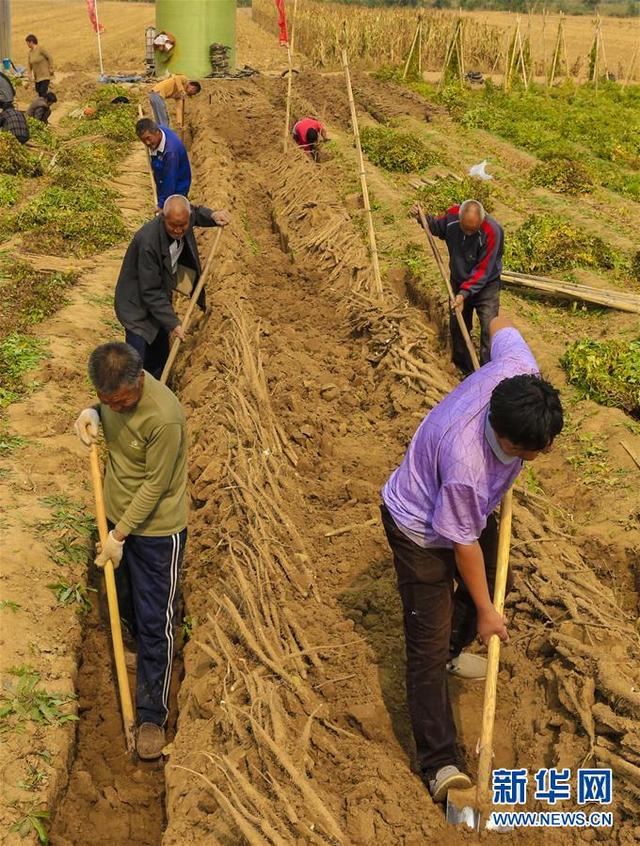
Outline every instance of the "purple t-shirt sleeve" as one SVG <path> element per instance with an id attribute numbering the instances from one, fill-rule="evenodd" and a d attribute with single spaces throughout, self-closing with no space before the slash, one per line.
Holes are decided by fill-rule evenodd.
<path id="1" fill-rule="evenodd" d="M 467 544 L 474 543 L 479 537 L 486 525 L 485 507 L 479 502 L 476 491 L 473 486 L 453 482 L 443 484 L 440 488 L 436 499 L 432 521 L 433 529 L 440 535 L 455 543 Z"/>
<path id="2" fill-rule="evenodd" d="M 493 338 L 491 348 L 491 358 L 493 362 L 512 358 L 516 366 L 513 376 L 519 373 L 539 373 L 539 367 L 533 354 L 518 330 L 512 327 L 505 327 L 497 332 Z"/>

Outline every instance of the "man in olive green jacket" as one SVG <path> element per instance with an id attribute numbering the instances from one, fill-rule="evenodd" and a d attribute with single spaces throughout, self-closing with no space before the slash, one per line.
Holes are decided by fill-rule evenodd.
<path id="1" fill-rule="evenodd" d="M 75 430 L 82 442 L 89 446 L 97 440 L 101 423 L 108 451 L 104 487 L 105 508 L 111 531 L 95 562 L 100 568 L 110 559 L 115 569 L 120 612 L 137 642 L 137 750 L 140 757 L 148 760 L 160 757 L 164 745 L 179 590 L 178 583 L 187 531 L 187 439 L 184 413 L 179 401 L 170 390 L 143 369 L 141 358 L 134 348 L 126 344 L 112 342 L 97 347 L 89 357 L 88 372 L 100 401 L 96 406 L 83 410 L 76 421 Z"/>
<path id="2" fill-rule="evenodd" d="M 27 59 L 29 79 L 33 82 L 38 96 L 44 97 L 48 91 L 49 85 L 54 73 L 53 60 L 50 54 L 44 47 L 40 46 L 37 37 L 30 33 L 25 39 L 29 51 Z"/>

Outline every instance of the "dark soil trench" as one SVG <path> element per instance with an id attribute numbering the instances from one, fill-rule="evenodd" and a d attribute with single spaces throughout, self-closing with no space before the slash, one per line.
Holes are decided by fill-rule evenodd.
<path id="1" fill-rule="evenodd" d="M 76 756 L 71 770 L 66 794 L 58 808 L 50 834 L 52 846 L 85 846 L 98 842 L 103 846 L 156 846 L 160 844 L 165 823 L 164 800 L 164 761 L 142 762 L 126 751 L 115 671 L 103 577 L 91 564 L 90 579 L 98 592 L 86 621 L 78 677 L 78 703 L 79 717 Z M 176 716 L 176 690 L 181 664 L 174 664 L 168 742 L 172 737 Z M 135 673 L 129 671 L 129 681 L 135 703 Z"/>

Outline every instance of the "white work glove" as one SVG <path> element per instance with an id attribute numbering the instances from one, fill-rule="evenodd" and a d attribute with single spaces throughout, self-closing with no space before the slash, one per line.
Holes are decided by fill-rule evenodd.
<path id="1" fill-rule="evenodd" d="M 97 567 L 103 568 L 108 560 L 111 560 L 114 570 L 118 567 L 122 558 L 124 545 L 125 541 L 118 541 L 113 534 L 113 530 L 111 530 L 104 545 L 98 544 L 98 553 L 94 562 Z"/>
<path id="2" fill-rule="evenodd" d="M 212 211 L 212 218 L 215 223 L 218 227 L 223 227 L 229 225 L 231 221 L 231 217 L 230 213 L 226 210 Z"/>
<path id="3" fill-rule="evenodd" d="M 97 441 L 99 434 L 100 417 L 94 408 L 86 408 L 80 414 L 74 424 L 74 431 L 84 445 L 89 447 Z"/>

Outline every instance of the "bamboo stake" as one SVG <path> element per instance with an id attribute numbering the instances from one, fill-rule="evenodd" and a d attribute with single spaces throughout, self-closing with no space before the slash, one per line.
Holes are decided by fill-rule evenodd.
<path id="1" fill-rule="evenodd" d="M 222 227 L 219 227 L 217 232 L 206 263 L 203 271 L 194 290 L 182 323 L 183 330 L 186 332 L 190 323 L 192 314 L 205 283 L 210 273 L 213 259 L 217 251 L 222 232 Z M 181 341 L 177 337 L 172 346 L 161 375 L 160 382 L 166 384 L 177 356 Z"/>
<path id="2" fill-rule="evenodd" d="M 124 654 L 124 649 L 113 564 L 109 559 L 103 569 L 105 581 L 115 666 L 121 707 L 126 747 L 129 752 L 133 752 L 135 747 L 135 725 L 131 695 Z M 103 545 L 107 542 L 108 528 L 104 499 L 100 464 L 97 446 L 93 443 L 90 448 L 90 465 L 95 504 L 97 526 L 100 540 Z"/>
<path id="3" fill-rule="evenodd" d="M 370 202 L 365 170 L 355 103 L 353 95 L 346 48 L 341 47 L 341 56 L 344 69 L 353 130 L 356 147 L 361 188 L 367 221 L 371 258 L 373 267 L 375 288 L 374 293 L 381 297 L 383 292 L 379 263 L 376 239 Z"/>
<path id="4" fill-rule="evenodd" d="M 636 45 L 629 67 L 627 75 L 625 81 L 625 87 L 629 85 L 635 65 L 637 58 L 640 45 L 640 42 L 636 44 Z"/>
<path id="5" fill-rule="evenodd" d="M 572 283 L 561 280 L 557 280 L 551 277 L 506 270 L 502 272 L 508 276 L 515 277 L 526 280 L 533 280 L 565 287 L 571 290 L 576 290 L 610 296 L 614 298 L 636 303 L 640 301 L 640 295 L 626 291 L 621 291 L 617 289 L 604 289 L 597 287 L 584 285 L 577 283 Z"/>
<path id="6" fill-rule="evenodd" d="M 620 441 L 622 446 L 636 464 L 639 469 L 640 467 L 640 459 L 630 447 L 624 442 Z"/>
<path id="7" fill-rule="evenodd" d="M 564 13 L 561 13 L 562 37 L 563 56 L 564 60 L 565 68 L 565 77 L 570 77 L 570 71 L 568 59 L 568 54 L 566 42 L 565 24 L 564 23 L 565 18 Z"/>
<path id="8" fill-rule="evenodd" d="M 405 80 L 416 45 L 419 35 L 421 23 L 419 18 L 416 29 L 406 61 L 405 66 L 403 72 L 402 79 Z"/>
<path id="9" fill-rule="evenodd" d="M 446 51 L 445 58 L 442 67 L 441 73 L 441 77 L 439 82 L 438 91 L 443 87 L 448 67 L 455 48 L 455 41 L 456 31 L 455 29 Z"/>
<path id="10" fill-rule="evenodd" d="M 605 78 L 608 80 L 608 64 L 606 55 L 606 51 L 603 32 L 602 29 L 602 23 L 600 20 L 600 41 L 602 56 L 604 67 Z"/>
<path id="11" fill-rule="evenodd" d="M 552 87 L 554 82 L 557 64 L 561 43 L 561 35 L 562 17 L 561 15 L 557 32 L 550 74 L 548 78 L 547 87 Z"/>
<path id="12" fill-rule="evenodd" d="M 155 207 L 158 208 L 158 203 L 157 188 L 155 180 L 151 163 L 151 158 L 149 150 L 147 147 L 145 147 L 147 162 L 150 178 L 152 190 L 152 195 L 154 199 Z M 138 108 L 138 114 L 140 120 L 144 117 L 142 107 L 139 103 Z"/>
<path id="13" fill-rule="evenodd" d="M 182 142 L 184 139 L 184 131 L 185 109 L 185 99 L 181 98 L 176 101 L 176 120 L 178 131 L 179 136 Z"/>
<path id="14" fill-rule="evenodd" d="M 507 52 L 507 69 L 504 82 L 504 88 L 505 92 L 509 92 L 511 85 L 511 81 L 515 67 L 517 66 L 517 47 L 520 28 L 520 19 L 518 15 L 515 30 L 512 41 L 510 41 Z"/>
<path id="15" fill-rule="evenodd" d="M 518 20 L 517 37 L 519 56 L 519 60 L 523 81 L 525 86 L 525 90 L 528 90 L 528 83 L 525 59 L 524 54 L 522 38 L 521 31 L 520 23 Z"/>
<path id="16" fill-rule="evenodd" d="M 542 58 L 542 64 L 543 76 L 547 79 L 547 71 L 546 48 L 546 40 L 545 36 L 546 32 L 546 28 L 547 10 L 545 5 L 543 9 L 542 32 L 541 36 Z"/>
<path id="17" fill-rule="evenodd" d="M 504 271 L 501 278 L 508 284 L 537 290 L 560 298 L 580 300 L 626 312 L 640 314 L 640 297 L 633 299 L 628 295 L 612 291 L 601 291 L 576 284 L 572 285 L 554 280 L 547 280 Z"/>
<path id="18" fill-rule="evenodd" d="M 462 18 L 460 18 L 458 24 L 458 40 L 457 45 L 458 61 L 460 77 L 460 82 L 463 83 L 465 78 L 464 49 L 464 23 Z"/>
<path id="19" fill-rule="evenodd" d="M 291 25 L 291 33 L 289 41 L 287 45 L 288 57 L 288 77 L 285 121 L 283 145 L 283 151 L 286 152 L 290 133 L 289 128 L 291 108 L 292 82 L 293 76 L 293 57 L 295 28 L 297 9 L 297 4 L 298 0 L 294 0 L 294 4 L 293 15 Z"/>
<path id="20" fill-rule="evenodd" d="M 478 357 L 461 312 L 455 305 L 455 297 L 451 285 L 449 277 L 446 272 L 442 258 L 434 238 L 430 230 L 422 207 L 418 205 L 419 222 L 426 233 L 437 265 L 446 288 L 448 295 L 450 306 L 455 315 L 457 322 L 466 345 L 473 365 L 474 370 L 479 369 L 480 365 Z"/>

